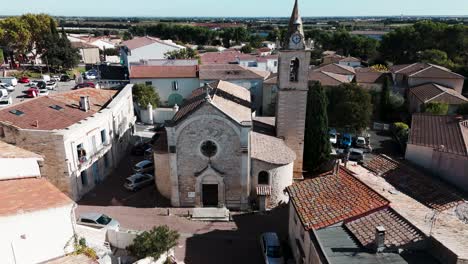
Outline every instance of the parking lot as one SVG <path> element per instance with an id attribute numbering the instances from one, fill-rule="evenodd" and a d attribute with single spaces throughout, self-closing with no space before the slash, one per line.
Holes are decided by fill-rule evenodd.
<path id="1" fill-rule="evenodd" d="M 30 98 L 26 98 L 24 93 L 22 93 L 30 88 L 30 86 L 26 84 L 18 83 L 19 84 L 15 87 L 15 91 L 14 91 L 8 94 L 12 97 L 13 103 L 14 104 L 27 100 L 31 99 Z M 57 82 L 57 86 L 55 90 L 51 90 L 50 89 L 49 94 L 59 93 L 62 92 L 69 91 L 76 85 L 74 80 L 67 82 Z"/>

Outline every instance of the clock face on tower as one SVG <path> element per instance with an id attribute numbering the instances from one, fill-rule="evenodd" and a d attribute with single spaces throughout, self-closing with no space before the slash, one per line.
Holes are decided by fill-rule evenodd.
<path id="1" fill-rule="evenodd" d="M 295 44 L 299 44 L 301 42 L 302 38 L 302 36 L 300 34 L 296 33 L 292 35 L 292 42 Z"/>

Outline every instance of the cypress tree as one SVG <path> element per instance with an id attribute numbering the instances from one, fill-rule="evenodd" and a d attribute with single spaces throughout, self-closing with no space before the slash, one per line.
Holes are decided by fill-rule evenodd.
<path id="1" fill-rule="evenodd" d="M 388 76 L 385 76 L 385 78 L 380 97 L 380 117 L 385 121 L 387 121 L 390 113 L 388 112 L 392 109 L 390 109 L 390 81 Z"/>
<path id="2" fill-rule="evenodd" d="M 317 170 L 324 162 L 328 161 L 330 157 L 331 147 L 328 130 L 327 99 L 324 89 L 318 82 L 309 88 L 305 130 L 304 155 L 304 165 L 306 170 L 311 171 Z"/>

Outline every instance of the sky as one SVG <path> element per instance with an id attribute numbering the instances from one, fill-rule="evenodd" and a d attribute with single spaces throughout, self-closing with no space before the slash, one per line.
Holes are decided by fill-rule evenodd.
<path id="1" fill-rule="evenodd" d="M 0 15 L 18 15 L 26 13 L 45 13 L 58 16 L 115 16 L 128 17 L 139 16 L 162 17 L 261 17 L 286 17 L 290 15 L 294 0 L 124 0 L 81 0 L 77 1 L 65 0 L 0 0 Z M 302 16 L 390 16 L 409 15 L 464 16 L 468 15 L 468 0 L 336 0 L 298 0 Z"/>

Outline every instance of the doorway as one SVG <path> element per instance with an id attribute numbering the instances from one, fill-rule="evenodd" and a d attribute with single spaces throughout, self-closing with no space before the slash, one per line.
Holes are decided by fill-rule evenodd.
<path id="1" fill-rule="evenodd" d="M 206 207 L 218 207 L 218 184 L 203 184 L 202 189 L 203 206 Z"/>

